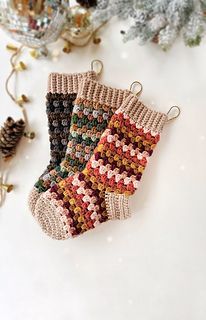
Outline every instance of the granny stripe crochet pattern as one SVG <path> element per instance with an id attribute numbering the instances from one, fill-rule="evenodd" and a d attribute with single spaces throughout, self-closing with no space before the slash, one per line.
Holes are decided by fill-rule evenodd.
<path id="1" fill-rule="evenodd" d="M 119 108 L 126 97 L 130 94 L 130 90 L 124 90 L 112 88 L 106 86 L 98 83 L 98 82 L 84 78 L 80 85 L 72 113 L 70 131 L 68 139 L 68 146 L 65 158 L 61 163 L 61 164 L 43 176 L 39 180 L 36 184 L 30 196 L 30 202 L 35 203 L 39 196 L 38 193 L 44 192 L 56 183 L 58 183 L 63 179 L 73 174 L 77 171 L 83 170 L 93 151 L 97 144 L 111 117 L 117 108 Z"/>
<path id="2" fill-rule="evenodd" d="M 48 118 L 49 133 L 50 149 L 50 162 L 46 169 L 35 185 L 29 198 L 29 206 L 33 214 L 34 212 L 35 204 L 38 198 L 40 191 L 41 193 L 44 189 L 42 185 L 42 177 L 55 167 L 60 164 L 65 155 L 66 150 L 68 141 L 71 117 L 73 106 L 73 101 L 75 100 L 79 85 L 80 81 L 85 77 L 91 79 L 96 79 L 96 75 L 94 71 L 89 71 L 84 73 L 69 74 L 65 74 L 51 73 L 48 79 L 48 92 L 46 96 L 46 110 Z"/>
<path id="3" fill-rule="evenodd" d="M 67 142 L 69 131 L 70 122 L 72 110 L 72 103 L 76 97 L 76 94 L 70 94 L 68 95 L 56 93 L 53 94 L 49 92 L 46 97 L 46 110 L 48 118 L 49 133 L 50 149 L 51 150 L 50 157 L 51 155 L 50 163 L 45 173 L 49 171 L 60 163 L 64 156 L 66 151 Z"/>
<path id="4" fill-rule="evenodd" d="M 67 178 L 56 184 L 39 198 L 36 208 L 36 216 L 43 230 L 50 236 L 56 239 L 64 239 L 82 234 L 82 233 L 95 227 L 99 224 L 110 219 L 123 219 L 130 216 L 128 205 L 128 196 L 132 195 L 139 186 L 141 178 L 149 159 L 152 154 L 154 149 L 160 138 L 160 134 L 167 119 L 167 114 L 157 112 L 150 109 L 144 105 L 134 96 L 130 94 L 123 104 L 112 117 L 107 128 L 104 132 L 91 158 L 82 172 L 78 172 L 73 176 Z"/>
<path id="5" fill-rule="evenodd" d="M 61 171 L 74 172 L 83 170 L 87 162 L 90 158 L 102 134 L 107 126 L 110 119 L 114 112 L 119 108 L 126 97 L 130 94 L 130 90 L 124 90 L 107 87 L 95 81 L 84 79 L 80 88 L 76 99 L 74 105 L 71 122 L 70 133 L 68 141 L 68 146 L 65 158 L 61 165 Z"/>

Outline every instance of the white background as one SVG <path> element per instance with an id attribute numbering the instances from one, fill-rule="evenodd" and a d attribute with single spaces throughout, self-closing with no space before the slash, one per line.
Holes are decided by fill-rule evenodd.
<path id="1" fill-rule="evenodd" d="M 23 59 L 29 69 L 19 75 L 18 92 L 27 94 L 33 100 L 27 107 L 31 125 L 37 136 L 31 143 L 23 139 L 9 170 L 8 181 L 15 184 L 15 190 L 7 196 L 5 204 L 0 210 L 0 320 L 137 320 L 206 320 L 206 125 L 206 46 L 205 41 L 200 47 L 192 49 L 186 48 L 179 40 L 167 54 L 163 52 L 155 45 L 151 44 L 140 47 L 135 40 L 123 45 L 119 31 L 124 26 L 115 20 L 101 32 L 102 42 L 100 46 L 91 45 L 83 49 L 74 49 L 71 54 L 61 53 L 61 41 L 50 47 L 55 55 L 60 51 L 60 56 L 52 60 L 33 60 L 26 50 Z M 104 73 L 101 81 L 105 84 L 125 89 L 135 80 L 141 81 L 144 87 L 142 99 L 145 103 L 165 113 L 173 104 L 181 106 L 181 117 L 166 126 L 158 146 L 145 173 L 140 190 L 134 195 L 131 201 L 132 218 L 125 221 L 109 222 L 73 240 L 61 241 L 52 240 L 42 233 L 28 209 L 27 202 L 28 194 L 36 180 L 49 162 L 49 148 L 45 107 L 45 98 L 48 74 L 54 71 L 67 73 L 86 71 L 90 68 L 90 61 L 96 57 L 104 62 Z M 0 103 L 0 124 L 10 115 L 16 119 L 20 117 L 18 110 L 5 93 L 4 86 L 5 79 L 9 71 L 9 55 L 4 46 L 11 41 L 4 33 L 0 32 L 1 41 L 0 48 L 0 86 L 1 90 Z"/>

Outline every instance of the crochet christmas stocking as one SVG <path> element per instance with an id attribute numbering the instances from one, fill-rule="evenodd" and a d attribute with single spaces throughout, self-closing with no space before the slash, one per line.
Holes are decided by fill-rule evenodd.
<path id="1" fill-rule="evenodd" d="M 81 83 L 78 92 L 77 97 L 74 103 L 74 107 L 72 111 L 71 122 L 68 138 L 68 144 L 65 157 L 61 164 L 46 174 L 42 176 L 36 184 L 31 193 L 29 202 L 35 205 L 41 193 L 49 189 L 54 183 L 59 182 L 70 175 L 72 175 L 77 171 L 83 170 L 87 162 L 90 158 L 95 148 L 111 117 L 115 111 L 122 103 L 125 98 L 130 94 L 130 90 L 124 90 L 112 88 L 106 86 L 98 83 L 98 82 L 84 78 Z M 35 208 L 32 213 L 35 215 Z"/>
<path id="2" fill-rule="evenodd" d="M 55 185 L 41 196 L 37 204 L 36 211 L 37 218 L 42 228 L 47 234 L 56 239 L 65 239 L 69 237 L 74 237 L 86 231 L 95 227 L 101 223 L 111 219 L 124 219 L 130 216 L 128 205 L 128 196 L 132 195 L 138 187 L 144 170 L 153 151 L 160 138 L 160 134 L 167 119 L 167 115 L 150 109 L 144 105 L 134 96 L 130 94 L 123 104 L 112 117 L 107 128 L 104 132 L 91 158 L 82 172 L 77 172 L 74 176 L 66 178 L 59 183 Z"/>
<path id="3" fill-rule="evenodd" d="M 73 103 L 75 99 L 81 79 L 85 77 L 91 79 L 96 79 L 96 73 L 93 71 L 89 71 L 84 73 L 69 74 L 65 74 L 51 73 L 48 80 L 48 92 L 46 96 L 46 111 L 48 119 L 49 134 L 50 148 L 50 162 L 46 169 L 36 184 L 31 196 L 29 198 L 29 206 L 32 212 L 34 212 L 35 204 L 41 191 L 44 190 L 42 186 L 42 179 L 41 177 L 60 164 L 65 155 L 68 140 Z"/>

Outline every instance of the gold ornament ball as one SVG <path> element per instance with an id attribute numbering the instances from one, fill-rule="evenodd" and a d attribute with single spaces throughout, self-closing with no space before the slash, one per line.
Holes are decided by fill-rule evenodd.
<path id="1" fill-rule="evenodd" d="M 93 32 L 94 28 L 92 21 L 91 15 L 91 11 L 82 7 L 77 5 L 77 6 L 70 7 L 67 18 L 66 33 L 65 31 L 64 37 L 71 43 L 75 45 L 80 46 L 86 44 L 91 36 Z"/>

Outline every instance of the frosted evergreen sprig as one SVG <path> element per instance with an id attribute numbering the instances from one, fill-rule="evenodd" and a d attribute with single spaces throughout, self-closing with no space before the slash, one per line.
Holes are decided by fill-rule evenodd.
<path id="1" fill-rule="evenodd" d="M 123 41 L 129 41 L 137 38 L 140 44 L 144 44 L 149 41 L 152 41 L 160 45 L 163 50 L 169 49 L 175 41 L 178 36 L 182 35 L 185 44 L 191 47 L 194 46 L 199 45 L 206 32 L 206 0 L 143 0 L 97 0 L 97 7 L 93 14 L 94 20 L 97 23 L 101 23 L 106 20 L 108 20 L 115 16 L 119 17 L 121 19 L 131 19 L 131 25 L 127 31 L 123 34 Z"/>

